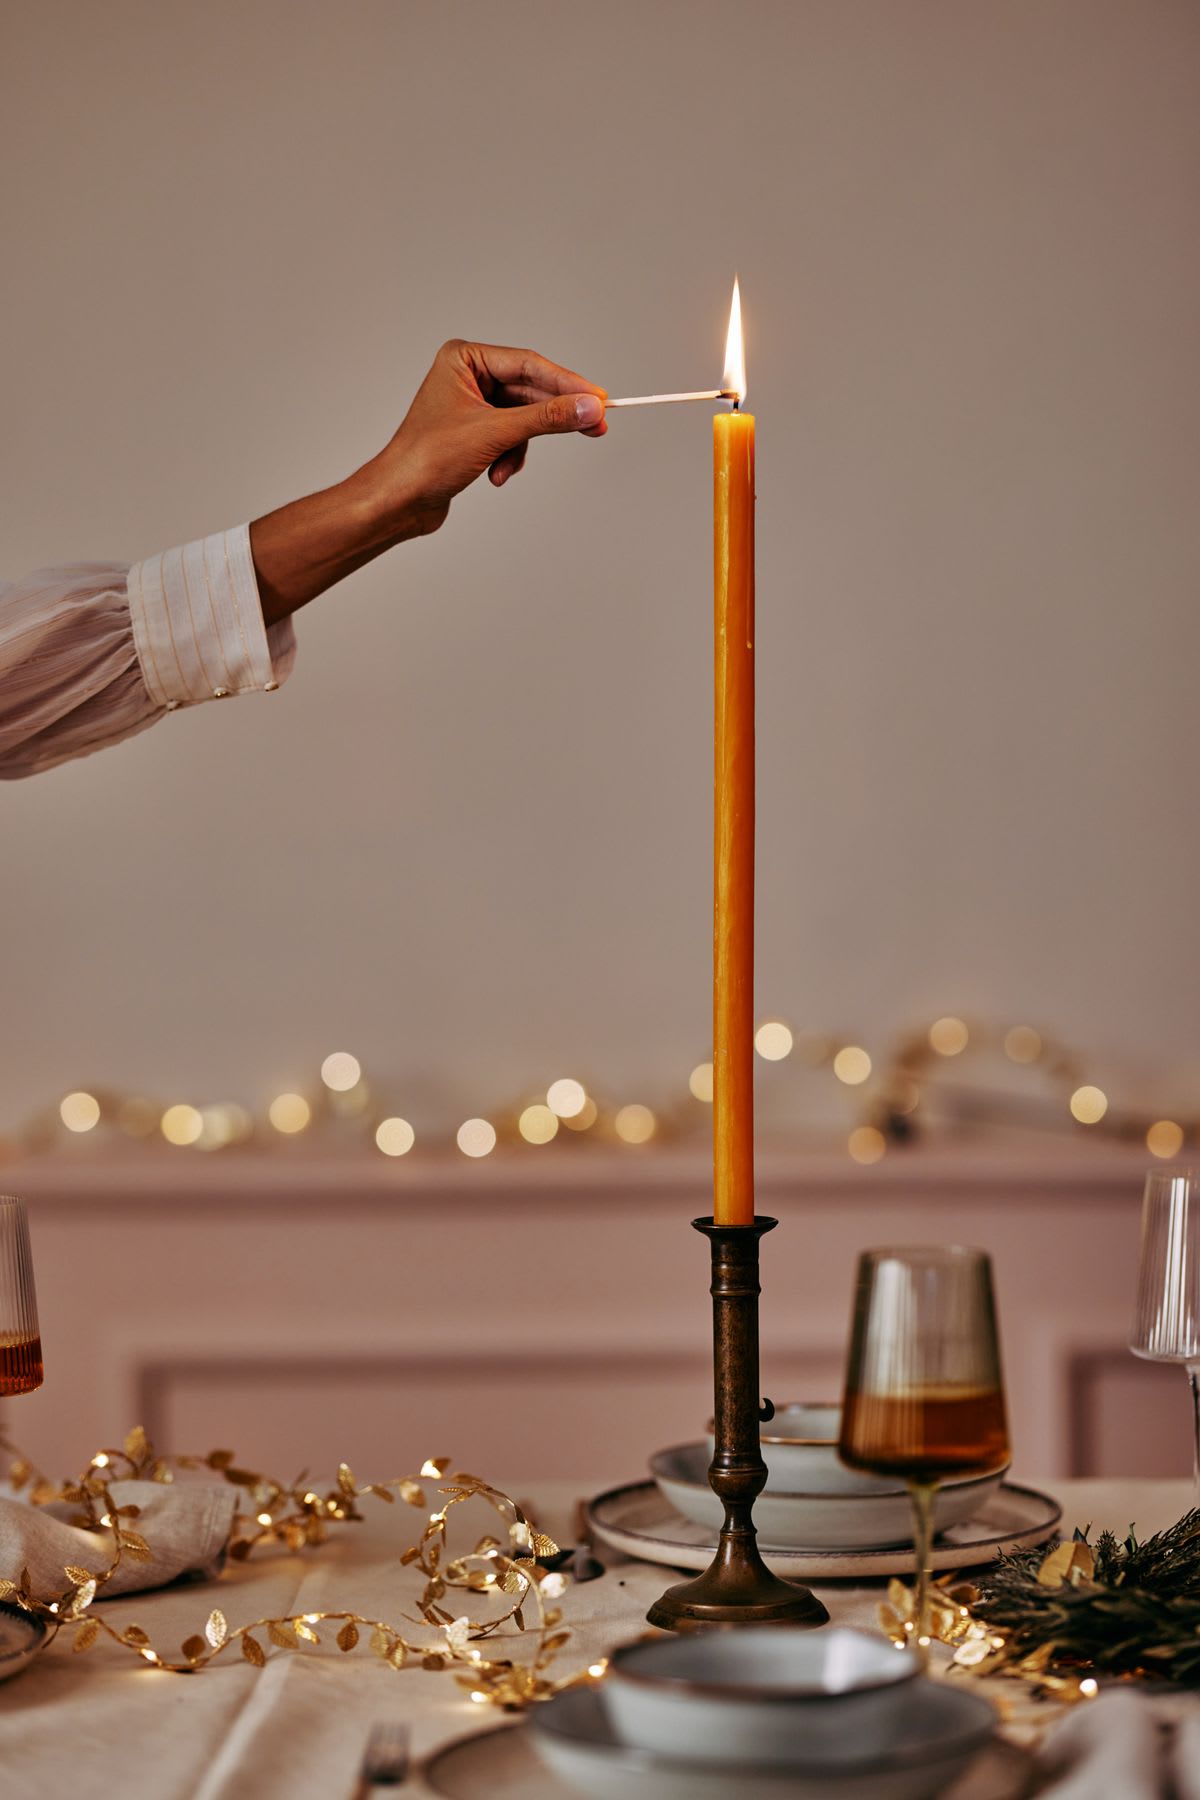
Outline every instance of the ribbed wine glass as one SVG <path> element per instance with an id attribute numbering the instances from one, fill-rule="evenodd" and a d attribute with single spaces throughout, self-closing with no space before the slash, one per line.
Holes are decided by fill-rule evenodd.
<path id="1" fill-rule="evenodd" d="M 924 1662 L 929 1644 L 929 1592 L 934 1493 L 947 1477 L 981 1474 L 1003 1468 L 1010 1455 L 989 1257 L 982 1251 L 959 1247 L 873 1250 L 860 1256 L 838 1455 L 852 1468 L 903 1479 L 912 1498 L 917 1586 L 912 1647 Z"/>
<path id="2" fill-rule="evenodd" d="M 1192 1396 L 1195 1504 L 1200 1507 L 1200 1170 L 1166 1167 L 1149 1172 L 1145 1183 L 1137 1299 L 1129 1347 L 1143 1359 L 1180 1364 L 1187 1370 Z"/>
<path id="3" fill-rule="evenodd" d="M 15 1396 L 38 1388 L 43 1382 L 43 1366 L 27 1217 L 23 1201 L 13 1196 L 0 1196 L 0 1397 Z"/>

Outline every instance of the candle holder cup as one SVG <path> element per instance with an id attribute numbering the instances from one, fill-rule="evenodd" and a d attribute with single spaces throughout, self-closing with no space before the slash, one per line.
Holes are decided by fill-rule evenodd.
<path id="1" fill-rule="evenodd" d="M 758 1325 L 759 1239 L 778 1223 L 774 1218 L 757 1215 L 751 1225 L 724 1225 L 706 1216 L 691 1223 L 710 1240 L 713 1310 L 715 1448 L 708 1481 L 726 1510 L 712 1564 L 696 1579 L 668 1588 L 647 1614 L 650 1624 L 673 1631 L 709 1625 L 785 1624 L 816 1627 L 828 1622 L 826 1607 L 805 1587 L 776 1577 L 761 1558 L 752 1516 L 754 1501 L 765 1485 L 767 1470 L 761 1454 L 759 1424 L 774 1413 L 769 1400 L 760 1405 Z"/>

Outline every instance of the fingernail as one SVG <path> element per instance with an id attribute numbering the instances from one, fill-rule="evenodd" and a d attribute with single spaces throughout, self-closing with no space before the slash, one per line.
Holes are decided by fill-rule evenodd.
<path id="1" fill-rule="evenodd" d="M 598 397 L 585 394 L 577 397 L 575 401 L 575 411 L 577 423 L 581 426 L 591 426 L 600 423 L 604 413 L 603 403 Z"/>

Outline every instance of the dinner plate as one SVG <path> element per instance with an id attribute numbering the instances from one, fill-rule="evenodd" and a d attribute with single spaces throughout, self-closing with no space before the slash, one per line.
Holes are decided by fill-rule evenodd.
<path id="1" fill-rule="evenodd" d="M 42 1620 L 10 1602 L 0 1602 L 0 1681 L 5 1680 L 21 1671 L 41 1649 L 46 1639 L 47 1629 Z"/>
<path id="2" fill-rule="evenodd" d="M 588 1503 L 587 1518 L 595 1541 L 630 1557 L 686 1570 L 706 1569 L 716 1549 L 716 1533 L 679 1515 L 666 1501 L 653 1481 L 638 1481 L 606 1492 Z M 949 1528 L 934 1544 L 930 1564 L 936 1572 L 966 1567 L 1042 1543 L 1053 1534 L 1061 1518 L 1061 1508 L 1053 1498 L 1033 1488 L 1005 1482 L 969 1518 Z M 760 1543 L 766 1561 L 780 1576 L 814 1580 L 912 1574 L 912 1546 L 872 1549 L 805 1550 Z"/>
<path id="3" fill-rule="evenodd" d="M 1017 1800 L 1028 1791 L 1031 1765 L 1028 1751 L 994 1736 L 948 1789 L 945 1763 L 926 1761 L 924 1768 L 900 1767 L 881 1773 L 880 1766 L 814 1771 L 810 1775 L 669 1764 L 616 1743 L 606 1725 L 599 1690 L 570 1690 L 549 1704 L 560 1710 L 560 1718 L 570 1708 L 580 1736 L 578 1771 L 586 1770 L 587 1786 L 571 1783 L 541 1760 L 528 1721 L 478 1732 L 448 1745 L 427 1760 L 421 1774 L 428 1789 L 443 1800 L 572 1800 L 609 1791 L 620 1800 L 729 1800 L 731 1772 L 738 1800 L 915 1800 L 936 1793 L 953 1800 Z M 938 1684 L 940 1693 L 981 1706 L 978 1696 Z"/>
<path id="4" fill-rule="evenodd" d="M 821 1551 L 900 1547 L 912 1552 L 912 1505 L 903 1485 L 879 1483 L 874 1492 L 850 1471 L 843 1471 L 843 1491 L 783 1491 L 766 1488 L 755 1501 L 755 1520 L 761 1541 L 781 1548 Z M 702 1439 L 662 1450 L 652 1456 L 649 1469 L 661 1492 L 678 1514 L 715 1533 L 723 1522 L 724 1506 L 707 1481 L 712 1451 Z M 934 1496 L 935 1531 L 939 1534 L 977 1515 L 1001 1485 L 1006 1469 L 942 1483 Z"/>

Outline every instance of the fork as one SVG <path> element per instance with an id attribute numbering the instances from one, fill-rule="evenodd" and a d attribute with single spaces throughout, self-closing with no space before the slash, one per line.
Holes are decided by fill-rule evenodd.
<path id="1" fill-rule="evenodd" d="M 360 1769 L 356 1800 L 366 1800 L 375 1789 L 398 1787 L 407 1782 L 410 1770 L 410 1729 L 405 1723 L 377 1722 L 371 1728 Z"/>

